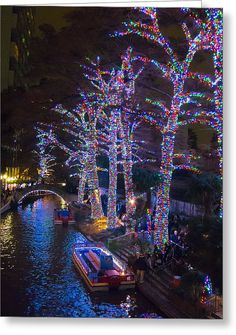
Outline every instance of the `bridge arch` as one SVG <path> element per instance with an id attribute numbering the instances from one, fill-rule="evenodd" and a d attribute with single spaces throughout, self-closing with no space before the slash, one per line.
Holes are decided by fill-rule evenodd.
<path id="1" fill-rule="evenodd" d="M 56 196 L 62 200 L 63 202 L 67 203 L 67 201 L 66 197 L 62 194 L 60 193 L 63 193 L 57 190 L 51 189 L 49 188 L 51 187 L 36 187 L 36 188 L 24 190 L 24 192 L 18 195 L 17 203 L 21 205 L 22 201 L 31 195 L 42 195 L 51 194 Z"/>

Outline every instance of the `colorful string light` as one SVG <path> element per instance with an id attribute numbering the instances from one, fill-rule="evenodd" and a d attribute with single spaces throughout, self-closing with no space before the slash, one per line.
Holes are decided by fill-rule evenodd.
<path id="1" fill-rule="evenodd" d="M 208 275 L 204 278 L 203 289 L 202 287 L 202 292 L 201 296 L 200 301 L 202 304 L 206 304 L 208 298 L 212 296 L 213 293 L 212 284 L 210 277 Z"/>
<path id="2" fill-rule="evenodd" d="M 104 113 L 101 123 L 105 130 L 100 131 L 100 143 L 103 148 L 101 152 L 108 154 L 109 160 L 109 180 L 108 203 L 108 227 L 114 227 L 116 223 L 116 205 L 117 197 L 116 193 L 117 187 L 117 163 L 121 164 L 123 168 L 125 186 L 126 206 L 126 212 L 128 216 L 134 214 L 135 206 L 130 203 L 133 198 L 132 169 L 135 160 L 139 158 L 136 154 L 138 145 L 133 139 L 133 133 L 134 129 L 137 124 L 132 118 L 135 109 L 133 99 L 135 91 L 135 81 L 144 69 L 143 64 L 149 61 L 144 57 L 132 56 L 132 48 L 128 47 L 126 51 L 121 57 L 122 63 L 120 68 L 107 70 L 102 69 L 100 65 L 100 59 L 95 62 L 90 62 L 90 67 L 83 66 L 85 72 L 85 76 L 98 91 L 93 96 Z M 137 71 L 134 71 L 133 65 L 136 62 L 141 63 Z M 118 161 L 118 154 L 121 154 L 121 161 Z"/>
<path id="3" fill-rule="evenodd" d="M 222 161 L 222 127 L 222 50 L 222 11 L 217 9 L 207 10 L 207 17 L 204 22 L 192 14 L 193 24 L 198 29 L 198 33 L 193 37 L 186 23 L 181 24 L 188 44 L 188 51 L 184 60 L 180 60 L 172 48 L 167 38 L 162 33 L 159 26 L 158 17 L 158 11 L 154 8 L 139 8 L 138 10 L 145 15 L 149 23 L 143 23 L 142 21 L 130 22 L 124 24 L 124 31 L 115 33 L 114 36 L 121 36 L 135 34 L 163 48 L 169 59 L 167 64 L 162 64 L 155 60 L 150 60 L 161 73 L 163 77 L 171 80 L 173 87 L 173 93 L 170 110 L 161 102 L 148 101 L 158 107 L 162 114 L 161 122 L 156 120 L 152 115 L 144 114 L 144 118 L 159 125 L 162 133 L 162 142 L 161 147 L 162 157 L 160 169 L 161 177 L 162 181 L 157 191 L 157 210 L 155 219 L 156 227 L 155 242 L 162 247 L 168 239 L 168 217 L 170 205 L 169 195 L 172 176 L 175 167 L 173 163 L 174 153 L 175 136 L 177 131 L 180 126 L 192 123 L 198 123 L 203 121 L 203 114 L 207 124 L 208 123 L 218 132 L 219 154 L 220 161 Z M 213 51 L 213 56 L 215 71 L 213 79 L 208 75 L 193 73 L 189 70 L 190 65 L 196 53 L 201 50 L 208 50 Z M 196 80 L 204 85 L 208 85 L 214 89 L 214 98 L 205 93 L 195 92 L 185 92 L 185 81 L 190 78 Z M 199 113 L 199 108 L 203 107 L 202 100 L 207 104 L 215 104 L 214 110 L 210 113 Z M 197 113 L 193 112 L 189 119 L 189 112 L 185 113 L 183 107 L 188 104 L 192 104 L 198 109 Z M 182 167 L 190 168 L 189 164 Z M 183 120 L 183 116 L 188 118 Z M 191 10 L 187 11 L 191 14 Z"/>
<path id="4" fill-rule="evenodd" d="M 83 66 L 85 76 L 96 90 L 88 92 L 80 91 L 81 103 L 72 110 L 65 109 L 61 104 L 54 107 L 55 111 L 60 114 L 62 119 L 59 125 L 49 125 L 53 130 L 49 136 L 51 143 L 64 151 L 67 155 L 66 165 L 75 170 L 69 176 L 79 176 L 78 199 L 79 203 L 83 202 L 85 185 L 88 184 L 88 188 L 90 193 L 91 209 L 91 214 L 92 218 L 97 219 L 103 216 L 97 171 L 101 169 L 97 165 L 96 158 L 98 154 L 106 154 L 109 158 L 109 180 L 108 203 L 108 226 L 113 228 L 116 224 L 117 178 L 118 171 L 117 164 L 123 165 L 126 195 L 126 212 L 129 214 L 134 211 L 135 207 L 130 205 L 130 199 L 133 199 L 132 170 L 133 163 L 145 161 L 139 157 L 138 152 L 140 144 L 133 139 L 133 132 L 138 123 L 133 120 L 130 116 L 133 112 L 133 105 L 129 103 L 133 98 L 135 87 L 135 81 L 141 73 L 143 69 L 143 63 L 148 61 L 143 57 L 133 57 L 130 46 L 122 56 L 122 66 L 118 69 L 113 69 L 105 70 L 101 68 L 99 57 L 96 62 L 90 62 L 90 66 Z M 133 62 L 137 62 L 141 63 L 137 71 L 133 71 Z M 69 140 L 65 140 L 66 136 L 61 135 L 69 135 Z M 122 158 L 117 160 L 119 154 Z"/>
<path id="5" fill-rule="evenodd" d="M 54 170 L 53 168 L 56 164 L 55 160 L 55 156 L 52 154 L 53 146 L 51 146 L 48 140 L 48 134 L 43 131 L 44 130 L 38 127 L 37 127 L 35 128 L 36 132 L 36 137 L 37 141 L 36 146 L 36 150 L 33 152 L 37 155 L 39 162 L 39 176 L 40 176 L 39 180 L 42 181 L 48 181 L 53 174 Z"/>
<path id="6" fill-rule="evenodd" d="M 79 175 L 78 198 L 78 202 L 82 203 L 84 199 L 84 192 L 86 184 L 88 185 L 89 197 L 91 205 L 91 219 L 99 219 L 104 216 L 101 201 L 99 183 L 97 171 L 96 158 L 98 153 L 97 146 L 96 127 L 97 121 L 100 115 L 100 112 L 93 108 L 93 103 L 90 103 L 89 99 L 85 92 L 80 92 L 82 103 L 69 112 L 60 105 L 55 106 L 54 110 L 63 116 L 62 121 L 59 126 L 54 125 L 54 130 L 58 135 L 51 136 L 51 141 L 66 153 L 69 156 L 65 163 L 71 168 L 76 168 L 77 171 L 72 175 Z M 66 136 L 60 136 L 62 132 L 69 135 L 69 141 L 65 140 Z"/>

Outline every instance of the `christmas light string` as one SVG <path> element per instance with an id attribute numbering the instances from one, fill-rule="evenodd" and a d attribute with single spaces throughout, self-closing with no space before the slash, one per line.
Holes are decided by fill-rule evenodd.
<path id="1" fill-rule="evenodd" d="M 64 116 L 63 123 L 63 128 L 58 130 L 55 126 L 55 131 L 65 132 L 70 135 L 70 140 L 66 144 L 62 142 L 62 140 L 54 138 L 53 140 L 55 144 L 65 152 L 69 156 L 65 163 L 69 166 L 78 168 L 78 172 L 73 174 L 74 175 L 78 174 L 79 178 L 78 195 L 78 202 L 83 203 L 85 186 L 88 185 L 89 197 L 91 204 L 91 219 L 99 219 L 104 216 L 101 203 L 99 183 L 97 171 L 96 160 L 97 152 L 96 125 L 99 113 L 87 99 L 86 92 L 80 92 L 82 103 L 72 110 L 70 111 L 57 104 L 54 108 L 55 111 Z"/>
<path id="2" fill-rule="evenodd" d="M 43 129 L 42 129 L 37 126 L 36 128 L 35 126 L 36 134 L 36 140 L 37 138 L 36 146 L 36 150 L 33 152 L 37 155 L 39 162 L 39 174 L 40 178 L 38 179 L 42 182 L 43 181 L 48 181 L 53 174 L 54 170 L 53 168 L 56 164 L 55 158 L 56 158 L 52 153 L 54 147 L 49 144 L 48 139 L 48 134 L 43 131 Z"/>
<path id="3" fill-rule="evenodd" d="M 117 156 L 120 152 L 122 156 L 123 169 L 125 185 L 126 202 L 126 213 L 131 216 L 136 206 L 130 204 L 134 197 L 133 193 L 132 176 L 132 169 L 136 154 L 134 153 L 137 148 L 137 144 L 133 139 L 132 131 L 130 129 L 134 126 L 134 122 L 130 116 L 134 114 L 132 101 L 135 91 L 135 82 L 144 69 L 142 64 L 136 72 L 133 69 L 133 62 L 137 62 L 144 63 L 149 61 L 144 57 L 132 56 L 132 49 L 130 46 L 121 57 L 122 61 L 121 67 L 117 69 L 103 70 L 100 65 L 100 60 L 92 64 L 94 68 L 82 66 L 86 72 L 85 76 L 99 92 L 93 95 L 98 96 L 97 103 L 103 106 L 102 109 L 107 112 L 106 116 L 103 120 L 103 125 L 106 130 L 106 134 L 99 138 L 103 141 L 103 153 L 108 152 L 109 160 L 109 180 L 108 203 L 108 225 L 112 227 L 115 225 L 116 209 L 116 201 L 117 197 L 116 193 L 117 185 L 117 164 L 122 163 L 117 160 Z M 106 143 L 109 148 L 104 148 Z M 115 113 L 116 117 L 113 118 Z"/>
<path id="4" fill-rule="evenodd" d="M 209 13 L 206 24 L 196 18 L 194 24 L 198 26 L 198 32 L 193 38 L 185 22 L 181 25 L 188 44 L 188 51 L 185 59 L 181 61 L 172 49 L 166 37 L 164 37 L 159 27 L 157 10 L 153 8 L 139 8 L 138 10 L 149 18 L 149 25 L 141 21 L 135 22 L 132 21 L 124 24 L 124 31 L 115 33 L 114 36 L 121 36 L 135 34 L 163 48 L 169 59 L 167 64 L 162 64 L 155 60 L 150 61 L 161 71 L 163 77 L 168 78 L 173 83 L 173 96 L 170 110 L 167 110 L 165 106 L 160 102 L 156 102 L 156 106 L 162 111 L 163 115 L 167 112 L 167 120 L 162 130 L 162 136 L 163 138 L 161 147 L 162 157 L 160 170 L 162 182 L 159 187 L 157 193 L 157 211 L 155 220 L 156 224 L 156 231 L 155 242 L 161 246 L 168 240 L 168 216 L 170 203 L 169 196 L 172 174 L 175 168 L 173 163 L 174 151 L 175 135 L 179 127 L 185 124 L 189 124 L 187 120 L 179 122 L 180 110 L 183 116 L 182 106 L 188 103 L 197 104 L 199 108 L 202 104 L 197 100 L 206 98 L 207 103 L 213 103 L 213 99 L 208 97 L 206 93 L 191 92 L 187 93 L 184 91 L 185 81 L 190 78 L 196 79 L 206 85 L 212 86 L 213 84 L 209 75 L 194 74 L 188 70 L 195 54 L 201 50 L 208 50 L 214 48 L 215 52 L 218 57 L 213 57 L 218 60 L 215 62 L 216 74 L 219 75 L 220 71 L 218 67 L 222 68 L 220 62 L 221 58 L 217 51 L 222 50 L 222 46 L 218 39 L 222 39 L 222 29 L 216 38 L 215 30 L 213 33 L 208 31 L 209 26 L 218 24 L 222 21 L 215 18 L 218 14 L 217 10 Z M 219 120 L 222 116 L 222 110 L 218 108 L 219 112 L 215 113 L 209 122 L 213 124 L 215 128 L 219 125 Z M 215 92 L 214 102 L 217 103 L 219 99 L 220 93 L 218 88 L 217 95 Z M 150 120 L 155 123 L 154 118 L 147 114 L 143 117 Z M 212 39 L 213 35 L 217 43 L 212 44 Z"/>
<path id="5" fill-rule="evenodd" d="M 212 296 L 213 292 L 212 283 L 210 277 L 207 275 L 204 279 L 203 287 L 202 289 L 202 293 L 200 298 L 200 302 L 203 304 L 206 304 L 208 298 Z"/>
<path id="6" fill-rule="evenodd" d="M 109 227 L 114 227 L 116 223 L 117 180 L 118 164 L 123 164 L 126 195 L 126 211 L 131 215 L 134 208 L 130 205 L 133 201 L 132 168 L 134 163 L 141 161 L 136 153 L 137 149 L 131 129 L 134 123 L 132 119 L 137 112 L 137 108 L 134 97 L 135 93 L 135 82 L 144 69 L 144 65 L 153 64 L 162 75 L 173 83 L 173 94 L 170 109 L 161 101 L 154 101 L 149 98 L 145 101 L 157 107 L 158 117 L 153 113 L 142 111 L 139 115 L 143 120 L 152 123 L 161 130 L 162 138 L 161 150 L 162 156 L 160 171 L 162 181 L 157 191 L 157 202 L 155 242 L 162 247 L 168 239 L 169 194 L 173 171 L 177 169 L 184 169 L 199 173 L 197 167 L 193 165 L 188 155 L 182 156 L 183 162 L 179 164 L 174 164 L 174 160 L 177 156 L 174 150 L 176 133 L 180 127 L 192 124 L 205 124 L 217 131 L 219 145 L 218 154 L 220 161 L 220 170 L 222 170 L 222 19 L 220 10 L 208 10 L 205 22 L 191 12 L 187 11 L 198 30 L 194 38 L 186 23 L 181 24 L 188 46 L 188 51 L 184 60 L 179 60 L 178 56 L 173 50 L 168 40 L 162 33 L 159 26 L 157 9 L 149 8 L 140 8 L 141 13 L 148 16 L 150 23 L 136 22 L 124 23 L 125 28 L 124 32 L 115 33 L 115 36 L 121 36 L 135 34 L 140 36 L 163 48 L 168 57 L 168 61 L 165 65 L 155 60 L 151 60 L 145 57 L 133 56 L 131 47 L 128 48 L 122 57 L 122 66 L 117 69 L 102 69 L 99 57 L 95 62 L 91 62 L 89 67 L 83 66 L 85 76 L 91 84 L 95 90 L 89 93 L 81 92 L 82 102 L 72 113 L 62 109 L 61 113 L 70 120 L 65 124 L 68 134 L 75 137 L 72 150 L 64 147 L 69 156 L 67 163 L 72 167 L 78 165 L 83 166 L 81 178 L 81 188 L 84 189 L 86 181 L 93 195 L 90 203 L 100 204 L 92 215 L 96 218 L 102 217 L 99 185 L 96 162 L 97 152 L 109 154 L 109 174 L 108 217 Z M 213 52 L 214 68 L 214 76 L 191 72 L 189 68 L 195 54 L 201 50 L 209 50 Z M 206 86 L 210 89 L 209 93 L 192 91 L 193 92 L 185 92 L 185 82 L 190 79 L 198 81 L 201 85 Z M 133 64 L 136 60 L 142 64 L 138 71 L 134 71 Z M 80 133 L 84 134 L 82 140 L 77 138 Z M 120 162 L 117 157 L 120 153 L 123 158 Z M 210 106 L 210 110 L 205 107 Z"/>

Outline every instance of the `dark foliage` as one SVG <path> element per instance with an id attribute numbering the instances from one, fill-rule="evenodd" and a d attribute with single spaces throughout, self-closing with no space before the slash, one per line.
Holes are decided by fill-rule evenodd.
<path id="1" fill-rule="evenodd" d="M 221 292 L 222 288 L 222 229 L 222 221 L 216 218 L 207 219 L 195 218 L 188 223 L 189 227 L 189 231 L 186 242 L 191 247 L 187 256 L 187 261 L 194 267 L 200 270 L 205 273 L 210 275 L 214 287 L 217 287 Z"/>

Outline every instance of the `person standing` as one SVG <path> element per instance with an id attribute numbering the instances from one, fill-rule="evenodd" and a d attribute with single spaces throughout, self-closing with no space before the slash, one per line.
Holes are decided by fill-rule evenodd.
<path id="1" fill-rule="evenodd" d="M 148 270 L 153 270 L 152 261 L 151 255 L 149 252 L 146 257 L 146 261 L 148 268 Z"/>
<path id="2" fill-rule="evenodd" d="M 136 260 L 135 262 L 135 266 L 137 270 L 137 283 L 138 283 L 142 284 L 144 281 L 144 275 L 148 268 L 146 260 L 143 254 L 140 254 Z"/>

